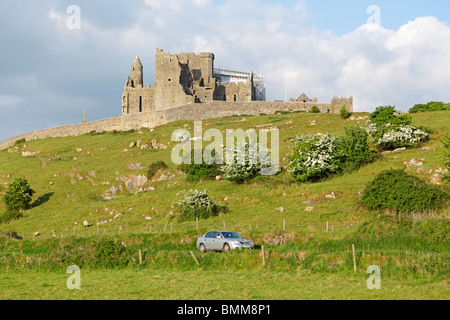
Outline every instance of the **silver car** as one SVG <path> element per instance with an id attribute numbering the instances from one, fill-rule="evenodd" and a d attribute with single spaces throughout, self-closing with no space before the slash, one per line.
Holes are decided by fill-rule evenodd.
<path id="1" fill-rule="evenodd" d="M 254 249 L 254 243 L 250 240 L 245 239 L 237 233 L 228 231 L 211 231 L 198 238 L 196 245 L 199 251 L 203 253 L 207 251 L 221 251 L 225 252 L 231 249 Z"/>

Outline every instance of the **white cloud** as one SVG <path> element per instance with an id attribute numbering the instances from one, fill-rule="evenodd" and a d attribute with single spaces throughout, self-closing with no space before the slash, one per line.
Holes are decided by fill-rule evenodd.
<path id="1" fill-rule="evenodd" d="M 364 25 L 346 36 L 345 43 L 355 50 L 349 53 L 343 62 L 339 78 L 335 85 L 344 90 L 348 88 L 355 90 L 361 99 L 359 107 L 366 110 L 375 108 L 379 103 L 396 105 L 401 109 L 406 110 L 414 104 L 427 102 L 431 100 L 449 101 L 448 89 L 446 84 L 450 78 L 450 28 L 433 17 L 422 17 L 409 22 L 401 27 L 396 31 L 379 28 L 369 25 Z"/>

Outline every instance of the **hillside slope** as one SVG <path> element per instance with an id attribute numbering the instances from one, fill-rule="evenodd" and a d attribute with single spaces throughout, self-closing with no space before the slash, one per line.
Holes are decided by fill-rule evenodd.
<path id="1" fill-rule="evenodd" d="M 434 132 L 428 142 L 419 148 L 383 155 L 381 159 L 354 172 L 334 177 L 318 183 L 302 184 L 293 182 L 288 172 L 283 172 L 274 177 L 259 177 L 251 182 L 240 185 L 227 181 L 186 182 L 184 175 L 171 160 L 171 152 L 175 142 L 170 141 L 172 132 L 179 128 L 187 128 L 193 136 L 193 121 L 182 121 L 158 127 L 153 130 L 145 129 L 138 131 L 95 134 L 64 138 L 52 138 L 19 144 L 0 153 L 0 184 L 5 186 L 19 176 L 26 178 L 36 192 L 32 209 L 26 211 L 21 219 L 0 225 L 0 231 L 14 230 L 27 238 L 37 231 L 45 237 L 64 234 L 89 235 L 98 232 L 105 234 L 120 233 L 140 233 L 169 231 L 178 232 L 195 229 L 195 222 L 177 223 L 175 202 L 180 191 L 190 189 L 207 189 L 217 202 L 227 205 L 230 210 L 228 214 L 199 222 L 204 229 L 225 227 L 243 232 L 258 228 L 267 232 L 284 228 L 286 232 L 296 232 L 303 238 L 316 238 L 333 239 L 345 237 L 368 218 L 358 204 L 358 193 L 380 171 L 389 168 L 403 168 L 412 159 L 420 160 L 423 164 L 419 176 L 427 180 L 443 167 L 444 149 L 440 139 L 450 132 L 448 121 L 450 112 L 412 114 L 414 126 L 427 126 Z M 359 123 L 364 124 L 365 120 L 343 120 L 337 115 L 301 113 L 280 113 L 272 115 L 229 117 L 203 121 L 203 130 L 218 128 L 223 132 L 227 129 L 269 128 L 276 127 L 280 130 L 280 165 L 287 165 L 290 143 L 287 139 L 301 133 L 328 133 L 336 135 L 343 135 L 343 126 Z M 149 181 L 133 190 L 138 190 L 142 187 L 145 192 L 137 193 L 128 191 L 131 182 L 140 183 L 137 177 L 146 175 L 148 165 L 161 159 L 170 167 L 155 176 L 157 181 Z M 141 144 L 153 144 L 159 148 L 142 149 L 135 146 L 130 148 L 130 143 L 142 140 Z M 105 194 L 112 186 L 119 189 L 112 200 L 105 200 Z M 409 167 L 406 171 L 416 174 L 418 167 Z M 82 227 L 83 221 L 89 221 L 90 228 Z M 4 203 L 0 203 L 0 212 L 5 211 Z M 312 211 L 304 211 L 308 206 L 313 207 Z M 336 198 L 327 198 L 333 192 Z M 354 114 L 361 118 L 366 114 Z M 441 213 L 445 216 L 449 213 L 445 210 Z M 326 232 L 326 224 L 331 232 Z M 275 209 L 282 207 L 284 212 Z"/>

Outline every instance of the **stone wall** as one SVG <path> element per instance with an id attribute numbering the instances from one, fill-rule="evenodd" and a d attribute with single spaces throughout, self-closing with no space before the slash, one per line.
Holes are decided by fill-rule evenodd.
<path id="1" fill-rule="evenodd" d="M 277 111 L 282 111 L 289 112 L 302 110 L 305 111 L 309 111 L 313 105 L 315 105 L 324 111 L 330 108 L 331 104 L 304 103 L 278 102 L 269 102 L 251 101 L 245 102 L 239 101 L 235 102 L 221 101 L 214 101 L 204 104 L 193 104 L 165 110 L 164 118 L 170 122 L 182 120 L 192 120 L 209 119 L 237 115 L 249 115 L 272 114 Z"/>
<path id="2" fill-rule="evenodd" d="M 305 103 L 289 102 L 268 102 L 254 101 L 240 102 L 214 101 L 207 103 L 194 103 L 172 108 L 137 113 L 133 113 L 100 120 L 72 125 L 51 128 L 35 131 L 17 136 L 0 143 L 0 151 L 13 146 L 16 141 L 23 138 L 27 141 L 49 138 L 75 136 L 85 134 L 94 131 L 98 132 L 118 130 L 126 130 L 145 128 L 150 128 L 176 121 L 183 120 L 196 120 L 217 118 L 236 115 L 247 115 L 272 114 L 277 111 L 282 111 L 289 112 L 302 110 L 305 111 L 310 111 L 312 106 L 316 105 L 321 112 L 338 113 L 342 103 L 352 103 L 352 99 L 343 99 L 333 98 L 333 103 L 329 104 L 310 102 Z M 353 105 L 348 105 L 349 111 L 353 111 Z"/>

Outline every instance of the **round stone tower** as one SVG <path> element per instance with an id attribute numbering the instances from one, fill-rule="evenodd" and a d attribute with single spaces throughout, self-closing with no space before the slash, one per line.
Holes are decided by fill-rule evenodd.
<path id="1" fill-rule="evenodd" d="M 131 68 L 131 79 L 134 87 L 136 88 L 143 87 L 143 67 L 141 62 L 138 56 L 136 56 Z"/>

